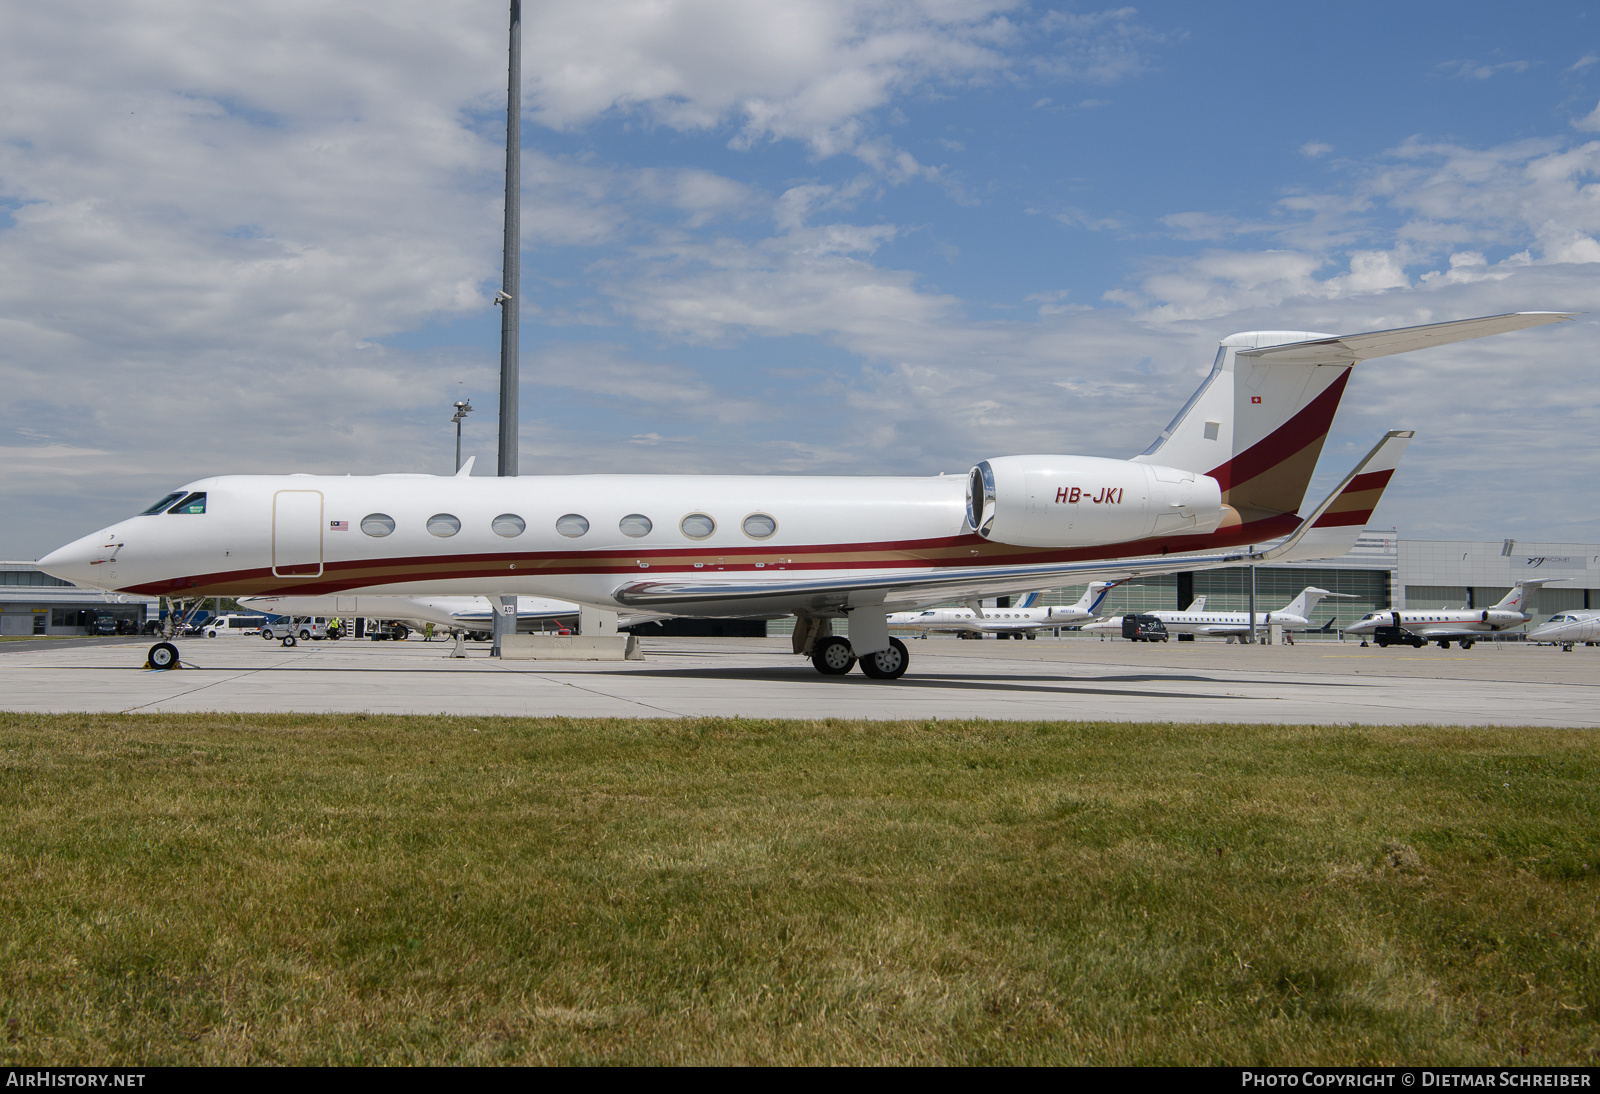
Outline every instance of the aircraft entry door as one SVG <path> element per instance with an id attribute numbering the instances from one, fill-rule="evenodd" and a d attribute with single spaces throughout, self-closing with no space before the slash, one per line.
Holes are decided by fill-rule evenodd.
<path id="1" fill-rule="evenodd" d="M 275 493 L 273 503 L 272 572 L 275 576 L 309 578 L 321 576 L 323 569 L 323 494 L 318 490 L 282 490 Z"/>

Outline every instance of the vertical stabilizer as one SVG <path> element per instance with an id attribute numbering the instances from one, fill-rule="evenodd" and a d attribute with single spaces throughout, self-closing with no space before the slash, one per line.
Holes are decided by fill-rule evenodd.
<path id="1" fill-rule="evenodd" d="M 1252 354 L 1261 349 L 1323 340 L 1329 337 L 1311 332 L 1259 331 L 1232 335 L 1222 341 L 1210 375 L 1155 443 L 1135 460 L 1203 472 L 1221 483 L 1224 503 L 1236 509 L 1245 523 L 1299 509 L 1356 358 L 1353 354 L 1336 364 L 1280 360 Z"/>
<path id="2" fill-rule="evenodd" d="M 1329 597 L 1340 597 L 1349 598 L 1355 594 L 1340 594 L 1314 587 L 1307 587 L 1279 613 L 1309 619 L 1312 612 L 1321 599 Z"/>
<path id="3" fill-rule="evenodd" d="M 1258 331 L 1232 335 L 1222 341 L 1211 372 L 1170 425 L 1137 461 L 1202 472 L 1220 481 L 1223 502 L 1237 510 L 1245 523 L 1299 509 L 1353 366 L 1364 360 L 1565 321 L 1569 313 L 1525 312 L 1339 336 L 1290 331 Z"/>
<path id="4" fill-rule="evenodd" d="M 1497 610 L 1521 612 L 1525 615 L 1529 614 L 1527 605 L 1530 593 L 1542 587 L 1552 579 L 1523 580 L 1515 584 L 1505 597 L 1490 610 Z"/>

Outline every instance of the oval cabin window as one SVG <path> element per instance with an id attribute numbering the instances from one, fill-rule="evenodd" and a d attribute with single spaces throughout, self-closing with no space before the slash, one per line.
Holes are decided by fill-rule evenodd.
<path id="1" fill-rule="evenodd" d="M 773 535 L 777 529 L 775 519 L 765 513 L 756 513 L 748 516 L 744 519 L 742 527 L 745 534 L 754 539 L 764 539 Z"/>
<path id="2" fill-rule="evenodd" d="M 370 536 L 381 537 L 390 535 L 395 529 L 396 525 L 394 519 L 386 514 L 374 513 L 364 517 L 360 523 L 361 530 Z"/>
<path id="3" fill-rule="evenodd" d="M 649 518 L 640 514 L 631 514 L 621 519 L 619 523 L 619 528 L 623 534 L 633 538 L 643 537 L 651 532 L 653 525 Z"/>
<path id="4" fill-rule="evenodd" d="M 449 537 L 458 533 L 461 526 L 459 519 L 452 515 L 440 513 L 429 518 L 426 525 L 427 530 L 430 534 L 440 537 Z"/>
<path id="5" fill-rule="evenodd" d="M 697 540 L 706 538 L 712 535 L 716 529 L 715 521 L 708 515 L 701 513 L 694 513 L 685 517 L 680 523 L 680 529 L 686 537 Z"/>
<path id="6" fill-rule="evenodd" d="M 586 518 L 577 514 L 567 514 L 560 517 L 556 522 L 556 529 L 559 534 L 571 538 L 583 536 L 589 529 L 590 525 Z"/>
<path id="7" fill-rule="evenodd" d="M 508 538 L 519 536 L 525 531 L 526 525 L 523 519 L 513 514 L 503 514 L 496 517 L 491 523 L 492 530 L 498 535 Z"/>

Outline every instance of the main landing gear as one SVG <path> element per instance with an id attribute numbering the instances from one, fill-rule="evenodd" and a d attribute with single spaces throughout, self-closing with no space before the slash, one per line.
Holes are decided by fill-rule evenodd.
<path id="1" fill-rule="evenodd" d="M 815 642 L 811 656 L 814 667 L 823 675 L 838 676 L 846 675 L 859 663 L 863 673 L 872 679 L 889 680 L 897 679 L 904 674 L 909 664 L 909 654 L 906 646 L 897 638 L 889 638 L 890 646 L 858 660 L 848 640 L 840 636 L 829 636 Z"/>

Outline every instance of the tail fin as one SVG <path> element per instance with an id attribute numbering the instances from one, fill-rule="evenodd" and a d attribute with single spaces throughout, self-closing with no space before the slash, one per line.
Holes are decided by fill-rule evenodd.
<path id="1" fill-rule="evenodd" d="M 1490 610 L 1514 611 L 1528 614 L 1527 604 L 1529 592 L 1535 591 L 1551 581 L 1560 579 L 1543 579 L 1539 580 L 1526 580 L 1516 583 L 1504 598 Z"/>
<path id="2" fill-rule="evenodd" d="M 1356 594 L 1339 594 L 1313 587 L 1307 587 L 1292 601 L 1285 608 L 1281 609 L 1282 613 L 1309 619 L 1310 614 L 1322 598 L 1329 597 L 1351 598 Z"/>
<path id="3" fill-rule="evenodd" d="M 1223 340 L 1211 372 L 1157 441 L 1135 460 L 1203 472 L 1221 482 L 1224 503 L 1236 509 L 1245 523 L 1299 509 L 1353 366 L 1362 360 L 1551 323 L 1569 318 L 1565 313 L 1529 312 L 1343 336 L 1284 331 L 1261 331 L 1236 334 Z"/>
<path id="4" fill-rule="evenodd" d="M 1021 608 L 1031 608 L 1036 606 L 1040 598 L 1046 590 L 1040 590 L 1029 593 L 1020 600 L 1015 606 Z"/>
<path id="5" fill-rule="evenodd" d="M 1208 596 L 1202 595 L 1194 599 L 1185 610 L 1186 611 L 1199 613 L 1204 610 Z"/>
<path id="6" fill-rule="evenodd" d="M 1091 582 L 1078 602 L 1072 606 L 1073 610 L 1090 614 L 1095 613 L 1110 589 L 1116 583 L 1110 582 Z"/>

